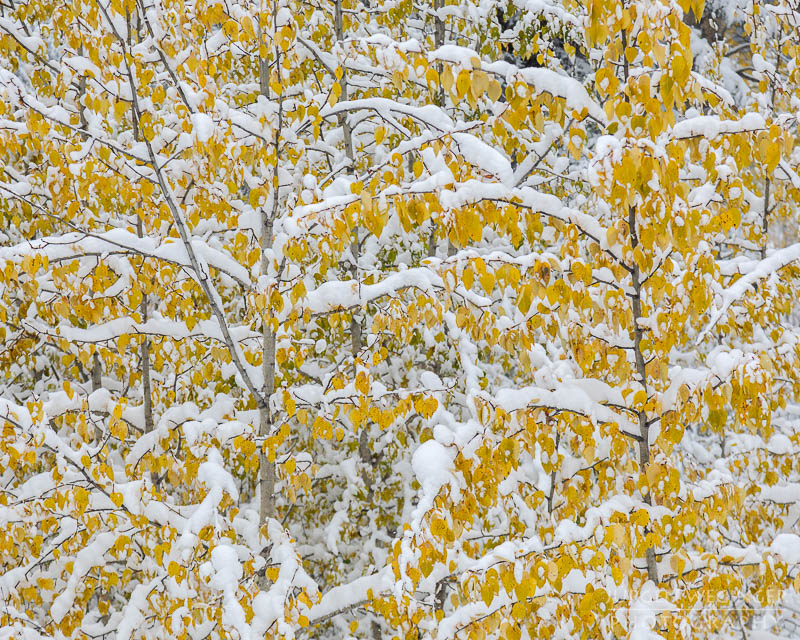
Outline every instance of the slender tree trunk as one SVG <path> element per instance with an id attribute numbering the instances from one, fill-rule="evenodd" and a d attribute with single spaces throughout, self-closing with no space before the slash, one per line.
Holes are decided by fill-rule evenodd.
<path id="1" fill-rule="evenodd" d="M 762 260 L 766 258 L 766 254 L 768 242 L 768 233 L 769 229 L 768 222 L 768 216 L 770 200 L 771 182 L 769 176 L 765 180 L 764 203 L 762 217 L 762 227 L 763 241 L 764 243 L 760 249 L 760 256 Z"/>
<path id="2" fill-rule="evenodd" d="M 275 349 L 276 345 L 275 334 L 266 318 L 262 320 L 263 375 L 264 379 L 262 394 L 267 404 L 260 409 L 260 416 L 259 435 L 263 439 L 270 435 L 273 422 L 270 405 L 271 397 L 274 392 L 275 358 Z M 275 516 L 275 503 L 274 499 L 275 477 L 275 463 L 269 460 L 267 452 L 262 450 L 260 462 L 260 514 L 262 525 Z M 262 269 L 265 274 L 268 268 L 267 257 L 267 250 L 271 248 L 272 240 L 272 220 L 265 210 L 262 214 L 262 258 Z"/>
<path id="3" fill-rule="evenodd" d="M 96 350 L 92 357 L 91 378 L 91 388 L 92 394 L 102 388 L 102 367 L 100 358 Z M 95 426 L 95 438 L 98 445 L 103 441 L 104 434 L 102 428 L 99 426 Z"/>
<path id="4" fill-rule="evenodd" d="M 445 24 L 438 12 L 444 5 L 444 0 L 434 0 L 433 4 L 434 16 L 434 43 L 437 50 L 445 44 Z M 443 85 L 441 81 L 443 70 L 443 63 L 437 62 L 436 70 L 439 78 L 436 97 L 436 105 L 443 109 L 445 104 L 445 98 Z M 437 223 L 432 220 L 429 241 L 428 255 L 432 257 L 435 255 L 437 246 L 436 241 Z M 448 256 L 455 255 L 455 248 L 448 238 Z"/>
<path id="5" fill-rule="evenodd" d="M 262 363 L 263 379 L 262 395 L 264 403 L 260 410 L 259 435 L 263 442 L 271 433 L 273 422 L 270 403 L 274 390 L 276 337 L 269 320 L 265 316 L 262 320 Z M 276 128 L 274 140 L 276 160 L 275 172 L 273 176 L 273 188 L 272 211 L 262 207 L 261 216 L 261 270 L 264 275 L 269 273 L 269 258 L 273 240 L 273 221 L 279 205 L 279 188 L 277 170 L 277 161 L 280 151 L 280 140 L 282 121 L 282 98 L 278 95 L 279 109 L 278 124 Z M 275 462 L 269 460 L 267 451 L 262 450 L 260 457 L 260 518 L 262 526 L 276 516 L 275 498 L 274 493 L 276 477 Z M 269 74 L 269 65 L 267 60 L 262 59 L 259 63 L 259 78 L 261 94 L 270 99 Z M 275 63 L 277 69 L 280 64 L 279 53 Z"/>
<path id="6" fill-rule="evenodd" d="M 338 118 L 342 131 L 346 154 L 349 164 L 348 173 L 354 174 L 354 151 L 352 139 L 352 129 L 346 113 L 339 113 Z M 351 336 L 351 352 L 355 361 L 362 348 L 362 335 L 361 320 L 358 313 L 354 311 L 351 320 L 350 328 Z M 358 280 L 358 262 L 360 250 L 359 241 L 359 228 L 356 224 L 353 229 L 350 247 L 352 260 L 350 265 L 351 279 Z M 342 0 L 335 0 L 334 8 L 335 12 L 334 16 L 336 37 L 340 46 L 344 39 L 344 34 Z M 339 82 L 341 89 L 341 100 L 346 101 L 349 95 L 346 70 L 343 69 Z"/>
<path id="7" fill-rule="evenodd" d="M 639 268 L 634 262 L 631 275 L 633 294 L 631 298 L 633 317 L 634 343 L 634 349 L 636 369 L 646 395 L 649 396 L 647 380 L 646 365 L 642 351 L 643 332 L 638 321 L 642 318 L 641 297 L 641 286 Z M 649 444 L 649 422 L 647 412 L 643 409 L 637 411 L 638 415 L 640 436 L 639 445 L 639 463 L 640 473 L 646 473 L 646 468 L 650 461 Z M 649 579 L 657 583 L 658 579 L 657 561 L 654 547 L 648 547 L 646 551 L 646 560 Z M 636 213 L 634 207 L 629 207 L 629 224 L 632 248 L 636 248 L 639 244 L 636 224 Z M 649 485 L 644 500 L 648 505 L 652 505 L 652 497 Z"/>
<path id="8" fill-rule="evenodd" d="M 81 103 L 86 94 L 86 78 L 85 74 L 82 74 L 79 81 L 79 88 L 78 109 L 80 116 L 80 121 L 81 137 L 85 142 L 88 138 L 88 131 L 87 133 L 88 124 L 86 117 L 85 108 Z M 83 46 L 79 46 L 77 52 L 79 56 L 83 56 Z"/>
<path id="9" fill-rule="evenodd" d="M 151 433 L 154 428 L 150 360 L 150 341 L 146 334 L 140 345 L 140 362 L 142 381 L 143 404 L 145 428 L 145 433 Z M 147 294 L 143 294 L 140 304 L 140 313 L 142 322 L 146 322 L 148 318 L 148 310 L 149 302 Z M 142 219 L 137 216 L 137 237 L 144 237 Z M 154 486 L 158 489 L 159 481 L 157 473 L 154 470 L 151 474 L 151 480 Z"/>
<path id="10" fill-rule="evenodd" d="M 93 354 L 91 374 L 91 387 L 93 393 L 102 387 L 102 368 L 100 358 L 97 352 Z"/>
<path id="11" fill-rule="evenodd" d="M 362 329 L 362 321 L 359 313 L 355 310 L 352 315 L 350 324 L 351 344 L 351 354 L 355 365 L 363 346 Z M 368 432 L 367 426 L 362 426 L 362 430 L 359 436 L 358 450 L 361 461 L 365 466 L 361 476 L 370 494 L 372 490 L 366 470 L 366 465 L 371 464 L 372 457 L 369 449 Z M 355 157 L 352 139 L 352 129 L 346 113 L 340 113 L 339 122 L 342 129 L 346 155 L 349 162 L 348 172 L 353 175 Z M 359 239 L 359 225 L 353 227 L 350 247 L 352 260 L 350 267 L 351 278 L 357 281 L 359 277 L 358 270 L 358 261 L 360 253 Z M 335 25 L 337 41 L 341 45 L 344 39 L 342 0 L 335 0 Z M 342 75 L 339 81 L 341 88 L 341 100 L 348 100 L 347 70 L 343 70 Z"/>
<path id="12" fill-rule="evenodd" d="M 150 364 L 150 339 L 145 335 L 140 345 L 140 361 L 143 389 L 143 403 L 145 427 L 145 433 L 153 432 L 154 426 L 152 399 L 152 390 Z M 136 28 L 133 27 L 132 20 L 130 13 L 126 12 L 128 31 L 128 47 L 132 46 L 134 32 L 138 41 L 139 27 L 138 13 Z M 142 323 L 147 322 L 148 318 L 149 299 L 147 294 L 143 293 L 139 308 Z M 137 215 L 136 224 L 137 237 L 144 238 L 144 230 L 142 218 Z M 138 121 L 134 116 L 133 121 L 133 132 L 134 138 L 138 143 L 139 137 Z"/>
<path id="13" fill-rule="evenodd" d="M 769 175 L 766 175 L 765 182 L 764 201 L 762 217 L 762 222 L 763 244 L 760 250 L 760 256 L 762 260 L 766 258 L 766 254 L 768 243 L 768 237 L 769 227 L 768 218 L 770 206 L 771 182 Z M 775 67 L 775 71 L 770 83 L 771 94 L 770 99 L 771 107 L 774 114 L 775 107 L 776 85 L 776 77 L 781 64 L 780 47 L 780 42 L 782 39 L 782 26 L 778 34 L 777 48 L 778 53 Z"/>
<path id="14" fill-rule="evenodd" d="M 153 432 L 154 426 L 150 361 L 150 341 L 146 334 L 140 345 L 140 364 L 142 380 L 143 408 L 145 426 L 144 426 L 145 433 Z M 135 28 L 130 13 L 126 11 L 128 45 L 129 49 L 133 44 L 134 33 L 138 42 L 139 36 L 140 23 L 137 12 Z M 148 318 L 149 300 L 147 293 L 142 293 L 139 309 L 142 323 L 146 322 Z M 137 237 L 143 238 L 145 234 L 142 218 L 136 214 L 136 227 Z M 137 115 L 134 110 L 134 116 L 132 120 L 134 139 L 138 142 L 140 138 Z M 151 481 L 156 488 L 159 483 L 158 474 L 153 470 L 150 475 Z"/>
<path id="15" fill-rule="evenodd" d="M 444 0 L 434 0 L 433 4 L 434 14 L 434 43 L 437 50 L 445 44 L 445 25 L 444 21 L 439 14 L 439 10 L 444 6 Z M 445 103 L 444 97 L 444 90 L 441 78 L 443 71 L 443 65 L 440 60 L 437 64 L 437 70 L 439 81 L 437 92 L 437 102 L 438 106 L 443 108 Z"/>
<path id="16" fill-rule="evenodd" d="M 154 430 L 154 424 L 152 398 L 151 374 L 150 359 L 150 342 L 149 338 L 145 336 L 140 346 L 140 353 L 141 369 L 143 385 L 143 397 L 145 430 L 146 434 Z M 143 322 L 146 322 L 148 317 L 148 297 L 145 293 L 140 304 L 140 313 Z M 141 221 L 136 229 L 141 232 Z"/>
<path id="17" fill-rule="evenodd" d="M 646 396 L 650 396 L 647 381 L 646 365 L 642 351 L 643 332 L 638 321 L 642 318 L 641 297 L 641 284 L 639 268 L 634 260 L 631 272 L 633 294 L 631 298 L 633 320 L 634 342 L 634 351 L 636 370 Z M 645 473 L 650 460 L 649 443 L 649 435 L 650 425 L 646 410 L 642 409 L 637 412 L 639 424 L 639 465 L 640 473 Z M 658 574 L 656 554 L 654 547 L 648 547 L 646 551 L 646 561 L 648 578 L 658 584 Z M 635 207 L 629 207 L 628 214 L 628 221 L 632 248 L 634 249 L 639 245 Z M 623 78 L 626 83 L 629 76 L 629 63 L 625 54 L 628 42 L 627 33 L 624 29 L 621 35 L 623 71 Z M 649 485 L 644 500 L 648 505 L 652 505 L 652 496 Z"/>
<path id="18" fill-rule="evenodd" d="M 547 498 L 548 514 L 552 515 L 554 508 L 554 503 L 555 489 L 557 477 L 557 470 L 555 467 L 551 473 L 551 484 L 549 494 Z M 558 451 L 560 444 L 560 432 L 556 431 L 555 451 L 555 455 L 558 456 Z"/>

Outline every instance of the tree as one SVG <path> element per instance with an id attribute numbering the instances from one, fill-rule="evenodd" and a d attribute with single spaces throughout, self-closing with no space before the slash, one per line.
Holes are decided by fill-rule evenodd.
<path id="1" fill-rule="evenodd" d="M 294 2 L 92 2 L 63 5 L 46 2 L 3 5 L 0 23 L 3 247 L 0 251 L 0 330 L 3 338 L 2 433 L 2 628 L 20 637 L 361 637 L 716 636 L 746 634 L 755 622 L 791 629 L 790 601 L 799 592 L 796 517 L 800 437 L 791 417 L 797 390 L 796 245 L 783 242 L 794 228 L 798 193 L 796 135 L 797 12 L 789 6 L 759 4 L 727 16 L 721 38 L 693 49 L 689 15 L 705 16 L 702 5 L 627 1 L 524 5 L 514 2 Z M 733 63 L 754 68 L 745 72 L 732 81 Z"/>
<path id="2" fill-rule="evenodd" d="M 740 112 L 726 90 L 695 72 L 683 11 L 672 5 L 594 3 L 587 10 L 586 48 L 595 51 L 594 86 L 605 110 L 604 134 L 592 146 L 576 145 L 584 166 L 558 175 L 578 182 L 555 192 L 574 209 L 549 214 L 545 228 L 516 258 L 550 250 L 547 266 L 520 277 L 514 309 L 498 271 L 476 264 L 483 288 L 519 334 L 482 343 L 476 351 L 487 365 L 522 347 L 517 370 L 505 362 L 498 368 L 518 375 L 477 393 L 479 424 L 460 444 L 451 462 L 446 456 L 426 530 L 414 538 L 421 558 L 407 572 L 413 579 L 429 573 L 437 585 L 455 584 L 450 609 L 429 614 L 437 636 L 629 635 L 646 628 L 672 638 L 746 632 L 756 611 L 791 596 L 797 556 L 784 545 L 794 543 L 791 487 L 795 480 L 797 433 L 782 416 L 795 382 L 794 328 L 783 320 L 794 297 L 794 246 L 772 252 L 765 244 L 762 212 L 794 211 L 792 140 L 796 133 L 794 116 L 769 123 L 745 100 Z M 781 205 L 751 210 L 753 176 L 775 170 L 785 153 Z M 756 244 L 757 258 L 729 257 L 738 229 Z M 487 333 L 473 314 L 463 314 L 463 323 L 479 341 Z M 515 194 L 508 209 L 530 207 L 531 194 Z M 752 284 L 758 294 L 742 300 Z M 741 458 L 755 447 L 750 462 Z"/>

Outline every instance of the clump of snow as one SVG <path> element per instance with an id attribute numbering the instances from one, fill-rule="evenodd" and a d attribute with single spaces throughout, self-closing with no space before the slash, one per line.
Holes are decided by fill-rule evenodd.
<path id="1" fill-rule="evenodd" d="M 190 115 L 193 127 L 193 131 L 196 138 L 199 142 L 207 142 L 213 135 L 215 130 L 215 126 L 211 117 L 204 113 L 197 112 Z"/>
<path id="2" fill-rule="evenodd" d="M 442 382 L 438 375 L 431 371 L 426 370 L 421 372 L 419 376 L 420 383 L 428 390 L 441 390 L 443 386 Z"/>
<path id="3" fill-rule="evenodd" d="M 740 133 L 764 129 L 766 125 L 764 117 L 757 113 L 747 113 L 738 120 L 723 120 L 716 116 L 707 116 L 703 115 L 685 119 L 673 126 L 673 137 L 681 139 L 699 137 L 714 138 L 723 134 Z"/>
<path id="4" fill-rule="evenodd" d="M 444 446 L 435 440 L 431 439 L 421 444 L 414 453 L 412 459 L 412 467 L 415 475 L 422 488 L 423 494 L 432 501 L 442 486 L 450 482 L 454 453 L 450 448 Z"/>
<path id="5" fill-rule="evenodd" d="M 241 638 L 248 638 L 250 634 L 250 628 L 246 621 L 245 613 L 236 596 L 237 589 L 243 574 L 243 569 L 236 552 L 231 545 L 223 544 L 215 547 L 211 552 L 211 559 L 201 567 L 201 573 L 206 573 L 209 577 L 209 585 L 223 593 L 223 610 L 222 620 L 224 624 L 237 630 Z"/>
<path id="6" fill-rule="evenodd" d="M 796 534 L 782 533 L 775 538 L 770 546 L 770 550 L 780 556 L 783 560 L 789 564 L 800 564 L 800 536 Z"/>

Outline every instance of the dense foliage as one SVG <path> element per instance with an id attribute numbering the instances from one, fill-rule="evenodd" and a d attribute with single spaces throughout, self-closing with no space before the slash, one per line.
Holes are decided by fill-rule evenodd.
<path id="1" fill-rule="evenodd" d="M 5 0 L 0 9 L 0 638 L 471 638 L 748 638 L 760 628 L 792 638 L 800 622 L 800 351 L 798 215 L 800 211 L 800 7 L 792 0 L 440 0 Z"/>

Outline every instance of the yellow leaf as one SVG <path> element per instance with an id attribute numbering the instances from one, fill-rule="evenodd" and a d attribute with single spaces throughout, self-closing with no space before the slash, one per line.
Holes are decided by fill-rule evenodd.
<path id="1" fill-rule="evenodd" d="M 88 505 L 89 495 L 88 491 L 82 487 L 78 487 L 73 491 L 73 495 L 76 506 L 78 510 L 78 513 L 82 514 L 86 509 Z"/>
<path id="2" fill-rule="evenodd" d="M 128 429 L 127 425 L 124 421 L 120 420 L 111 420 L 109 423 L 109 430 L 114 437 L 122 441 L 126 439 L 128 435 Z"/>
<path id="3" fill-rule="evenodd" d="M 364 371 L 359 371 L 356 377 L 355 386 L 358 392 L 364 395 L 369 395 L 370 389 L 369 379 L 367 375 Z"/>
<path id="4" fill-rule="evenodd" d="M 342 87 L 337 81 L 333 86 L 330 94 L 328 102 L 330 106 L 334 106 L 338 101 L 339 97 L 340 97 L 342 92 Z"/>
<path id="5" fill-rule="evenodd" d="M 117 121 L 121 121 L 127 113 L 129 109 L 129 103 L 125 101 L 120 101 L 115 104 L 114 109 L 114 116 Z"/>
<path id="6" fill-rule="evenodd" d="M 442 87 L 449 93 L 451 90 L 455 81 L 452 70 L 449 66 L 445 66 L 441 76 Z"/>
<path id="7" fill-rule="evenodd" d="M 51 578 L 38 578 L 37 583 L 40 588 L 44 590 L 52 591 L 54 588 L 54 580 Z"/>
<path id="8" fill-rule="evenodd" d="M 468 71 L 462 69 L 459 73 L 456 80 L 456 90 L 458 98 L 463 98 L 467 94 L 469 89 L 471 85 L 471 80 L 470 75 Z"/>
<path id="9" fill-rule="evenodd" d="M 488 97 L 493 101 L 498 100 L 502 92 L 502 87 L 500 83 L 496 80 L 491 80 L 488 85 L 487 92 Z"/>
<path id="10" fill-rule="evenodd" d="M 486 293 L 490 293 L 493 291 L 495 283 L 495 277 L 491 272 L 487 271 L 480 276 L 481 285 Z"/>
<path id="11" fill-rule="evenodd" d="M 429 88 L 436 87 L 439 81 L 439 75 L 435 68 L 429 67 L 426 72 L 425 76 L 426 80 L 426 83 Z"/>
<path id="12" fill-rule="evenodd" d="M 285 391 L 283 397 L 283 401 L 284 409 L 289 417 L 291 417 L 295 414 L 296 408 L 296 403 L 294 399 L 291 394 Z"/>
<path id="13" fill-rule="evenodd" d="M 488 582 L 482 586 L 481 591 L 481 596 L 483 601 L 488 608 L 490 606 L 494 598 L 494 591 Z"/>
<path id="14" fill-rule="evenodd" d="M 670 558 L 670 566 L 678 577 L 679 576 L 682 575 L 685 565 L 685 560 L 676 554 Z"/>

